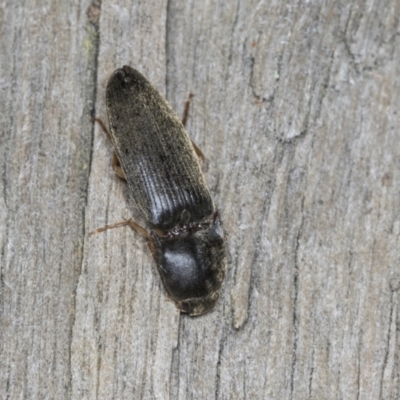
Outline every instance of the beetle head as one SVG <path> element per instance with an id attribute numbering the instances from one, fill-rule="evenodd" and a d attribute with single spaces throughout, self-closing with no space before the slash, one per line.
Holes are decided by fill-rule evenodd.
<path id="1" fill-rule="evenodd" d="M 161 237 L 153 233 L 154 254 L 159 271 L 165 287 L 170 296 L 175 302 L 180 310 L 192 316 L 204 314 L 212 309 L 218 298 L 225 272 L 226 263 L 225 259 L 224 238 L 220 220 L 217 213 L 212 221 L 203 229 L 178 235 L 174 237 Z"/>

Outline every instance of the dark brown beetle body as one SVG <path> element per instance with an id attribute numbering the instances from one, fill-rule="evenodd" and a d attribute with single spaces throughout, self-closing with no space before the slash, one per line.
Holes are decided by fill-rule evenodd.
<path id="1" fill-rule="evenodd" d="M 198 159 L 190 139 L 181 122 L 165 99 L 150 84 L 140 73 L 127 66 L 114 72 L 107 85 L 106 99 L 111 138 L 115 147 L 119 161 L 133 198 L 139 210 L 150 226 L 149 244 L 156 262 L 166 290 L 182 312 L 197 315 L 205 313 L 213 307 L 217 299 L 225 273 L 225 259 L 224 238 L 219 215 L 215 209 L 199 165 Z"/>

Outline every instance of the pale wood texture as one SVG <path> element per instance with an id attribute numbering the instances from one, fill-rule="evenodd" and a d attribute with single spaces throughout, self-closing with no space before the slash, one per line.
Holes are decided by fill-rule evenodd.
<path id="1" fill-rule="evenodd" d="M 0 397 L 6 399 L 396 399 L 400 398 L 400 6 L 399 0 L 334 2 L 240 1 L 108 1 L 104 2 L 44 0 L 2 0 L 0 11 L 1 48 L 0 227 Z M 88 236 L 89 231 L 136 215 L 123 182 L 111 170 L 112 148 L 103 132 L 92 121 L 92 110 L 105 120 L 105 85 L 112 71 L 125 64 L 138 68 L 168 99 L 180 115 L 189 92 L 195 95 L 188 124 L 189 133 L 206 155 L 205 172 L 213 196 L 222 213 L 227 239 L 228 271 L 220 302 L 212 313 L 195 319 L 179 314 L 165 294 L 145 240 L 127 227 Z"/>

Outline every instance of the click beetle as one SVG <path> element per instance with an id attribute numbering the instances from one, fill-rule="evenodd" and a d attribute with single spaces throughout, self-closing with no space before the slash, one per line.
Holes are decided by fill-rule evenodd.
<path id="1" fill-rule="evenodd" d="M 225 243 L 221 220 L 212 200 L 200 167 L 198 149 L 191 141 L 182 123 L 169 104 L 159 92 L 136 70 L 127 65 L 114 72 L 108 82 L 106 92 L 106 102 L 109 125 L 109 135 L 115 148 L 114 163 L 114 170 L 120 177 L 125 179 L 138 210 L 147 223 L 149 230 L 144 229 L 133 220 L 126 221 L 98 229 L 97 232 L 119 226 L 128 225 L 146 237 L 167 293 L 177 306 L 179 310 L 192 316 L 204 314 L 212 309 L 218 299 L 226 268 Z"/>

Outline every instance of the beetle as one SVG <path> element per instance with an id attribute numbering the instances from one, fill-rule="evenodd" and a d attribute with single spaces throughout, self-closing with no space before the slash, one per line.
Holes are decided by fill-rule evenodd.
<path id="1" fill-rule="evenodd" d="M 220 215 L 212 200 L 200 167 L 199 157 L 201 153 L 191 140 L 180 120 L 164 97 L 136 70 L 128 66 L 123 66 L 112 74 L 108 82 L 106 92 L 106 102 L 109 125 L 109 135 L 115 149 L 113 165 L 116 174 L 125 179 L 137 208 L 149 227 L 149 232 L 131 219 L 99 229 L 95 232 L 119 226 L 128 225 L 147 238 L 148 243 L 166 291 L 181 312 L 194 316 L 204 314 L 213 308 L 219 296 L 226 269 L 225 240 Z"/>

